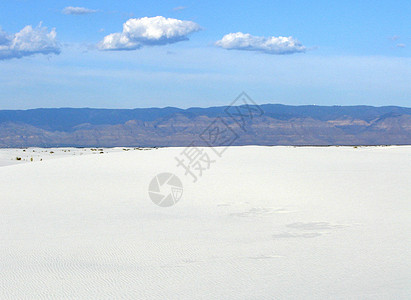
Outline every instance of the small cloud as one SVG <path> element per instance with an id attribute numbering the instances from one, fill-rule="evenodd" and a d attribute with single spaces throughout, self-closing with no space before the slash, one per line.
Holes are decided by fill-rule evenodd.
<path id="1" fill-rule="evenodd" d="M 54 28 L 49 32 L 47 27 L 42 27 L 41 23 L 35 28 L 29 25 L 25 27 L 20 31 L 14 34 L 8 34 L 0 29 L 0 60 L 3 60 L 15 58 L 19 58 L 36 54 L 54 54 L 58 55 L 61 51 L 61 45 L 56 38 L 56 32 Z"/>
<path id="2" fill-rule="evenodd" d="M 4 32 L 0 27 L 0 47 L 5 44 L 8 43 L 10 38 L 9 37 L 6 32 Z"/>
<path id="3" fill-rule="evenodd" d="M 70 15 L 82 15 L 96 13 L 97 11 L 97 10 L 85 8 L 86 7 L 74 7 L 68 6 L 70 7 L 65 7 L 62 11 L 63 14 Z"/>
<path id="4" fill-rule="evenodd" d="M 397 44 L 396 47 L 400 48 L 404 48 L 407 46 L 405 44 L 399 43 L 401 44 Z"/>
<path id="5" fill-rule="evenodd" d="M 226 35 L 220 40 L 215 43 L 219 47 L 229 50 L 238 50 L 255 51 L 270 54 L 275 54 L 279 55 L 305 52 L 308 49 L 297 40 L 292 37 L 281 37 L 283 36 L 275 37 L 268 37 L 254 36 L 250 34 L 245 34 L 241 32 L 231 33 Z"/>
<path id="6" fill-rule="evenodd" d="M 179 6 L 174 8 L 173 7 L 173 11 L 180 11 L 185 9 L 188 7 L 183 6 Z"/>
<path id="7" fill-rule="evenodd" d="M 399 38 L 400 40 L 400 36 L 396 35 L 393 36 L 389 38 L 389 39 L 393 41 L 397 41 Z"/>
<path id="8" fill-rule="evenodd" d="M 201 30 L 201 27 L 197 24 L 191 21 L 184 21 L 176 19 L 158 16 L 156 17 L 146 17 L 138 19 L 130 19 L 125 23 L 123 25 L 123 31 L 119 33 L 113 33 L 104 37 L 104 38 L 98 45 L 99 50 L 135 50 L 145 46 L 153 46 L 170 44 L 186 40 L 188 40 L 188 34 Z"/>

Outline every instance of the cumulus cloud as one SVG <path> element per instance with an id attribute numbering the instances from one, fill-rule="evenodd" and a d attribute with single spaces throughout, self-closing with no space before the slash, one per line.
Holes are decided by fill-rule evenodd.
<path id="1" fill-rule="evenodd" d="M 281 37 L 283 36 L 275 37 L 268 37 L 254 36 L 250 34 L 245 34 L 241 32 L 231 33 L 226 35 L 220 40 L 215 43 L 219 47 L 230 50 L 239 50 L 256 51 L 271 54 L 290 54 L 304 52 L 306 51 L 306 47 L 302 45 L 299 41 L 290 36 L 291 37 Z"/>
<path id="2" fill-rule="evenodd" d="M 70 15 L 83 15 L 88 14 L 95 13 L 98 11 L 96 10 L 90 9 L 83 7 L 74 7 L 68 6 L 70 7 L 65 7 L 62 11 L 63 14 Z"/>
<path id="3" fill-rule="evenodd" d="M 17 33 L 9 35 L 0 29 L 0 60 L 19 58 L 36 54 L 58 54 L 61 52 L 60 45 L 56 38 L 56 32 L 54 28 L 49 32 L 47 27 L 42 27 L 41 23 L 35 28 L 29 25 L 25 27 Z"/>
<path id="4" fill-rule="evenodd" d="M 199 25 L 191 21 L 184 21 L 176 19 L 159 16 L 155 17 L 146 17 L 137 19 L 133 18 L 123 24 L 123 31 L 120 33 L 115 33 L 105 36 L 103 40 L 98 45 L 99 50 L 134 50 L 146 46 L 162 45 L 174 43 L 181 41 L 188 40 L 187 36 L 191 33 L 201 30 Z"/>
<path id="5" fill-rule="evenodd" d="M 404 48 L 407 46 L 405 44 L 399 43 L 401 44 L 397 44 L 396 47 L 400 48 Z"/>

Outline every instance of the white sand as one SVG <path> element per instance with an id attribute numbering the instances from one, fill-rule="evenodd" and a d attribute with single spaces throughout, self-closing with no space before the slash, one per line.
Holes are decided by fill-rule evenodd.
<path id="1" fill-rule="evenodd" d="M 197 183 L 192 183 L 181 168 L 177 168 L 175 158 L 184 149 L 173 148 L 144 151 L 123 151 L 101 155 L 79 155 L 4 167 L 0 167 L 0 299 L 326 299 L 409 299 L 411 294 L 410 218 L 411 198 L 411 147 L 369 147 L 356 149 L 348 147 L 314 148 L 270 147 L 231 147 L 206 171 Z M 147 194 L 148 183 L 156 174 L 167 171 L 176 174 L 184 184 L 183 198 L 174 207 L 162 208 L 152 203 Z M 5 157 L 13 158 L 15 149 L 8 149 Z"/>
<path id="2" fill-rule="evenodd" d="M 143 150 L 139 148 L 122 148 L 118 147 L 112 148 L 74 148 L 70 147 L 66 148 L 42 148 L 32 147 L 30 148 L 9 148 L 11 149 L 0 148 L 0 167 L 10 165 L 35 162 L 71 156 L 79 156 L 91 154 L 102 154 L 128 151 Z M 144 150 L 150 150 L 150 148 L 144 148 Z"/>

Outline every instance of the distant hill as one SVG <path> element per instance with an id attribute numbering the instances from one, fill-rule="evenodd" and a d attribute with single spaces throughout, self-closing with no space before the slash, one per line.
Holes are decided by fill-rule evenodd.
<path id="1" fill-rule="evenodd" d="M 172 107 L 160 108 L 114 109 L 72 108 L 17 110 L 0 110 L 0 147 L 25 147 L 36 146 L 47 147 L 56 146 L 101 147 L 124 146 L 186 146 L 192 143 L 196 145 L 285 145 L 366 145 L 411 144 L 411 108 L 391 106 L 380 107 L 364 106 L 292 106 L 276 104 L 266 104 L 258 107 L 253 105 L 249 106 L 197 108 L 181 109 Z M 217 123 L 222 129 L 227 129 L 226 138 L 212 144 L 204 138 Z M 236 138 L 230 140 L 229 134 Z"/>

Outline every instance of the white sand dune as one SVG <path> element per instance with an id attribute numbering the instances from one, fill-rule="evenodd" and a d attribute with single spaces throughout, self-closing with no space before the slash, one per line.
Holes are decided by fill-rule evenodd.
<path id="1" fill-rule="evenodd" d="M 366 147 L 362 148 L 338 147 L 323 148 L 255 147 L 231 147 L 207 169 L 195 184 L 176 164 L 175 156 L 179 156 L 183 148 L 169 148 L 146 151 L 122 151 L 101 155 L 78 156 L 0 167 L 0 299 L 317 299 L 409 299 L 411 294 L 410 218 L 411 198 L 411 147 Z M 172 172 L 180 178 L 184 186 L 183 198 L 174 206 L 166 208 L 157 206 L 150 200 L 147 189 L 152 177 L 163 172 Z"/>

